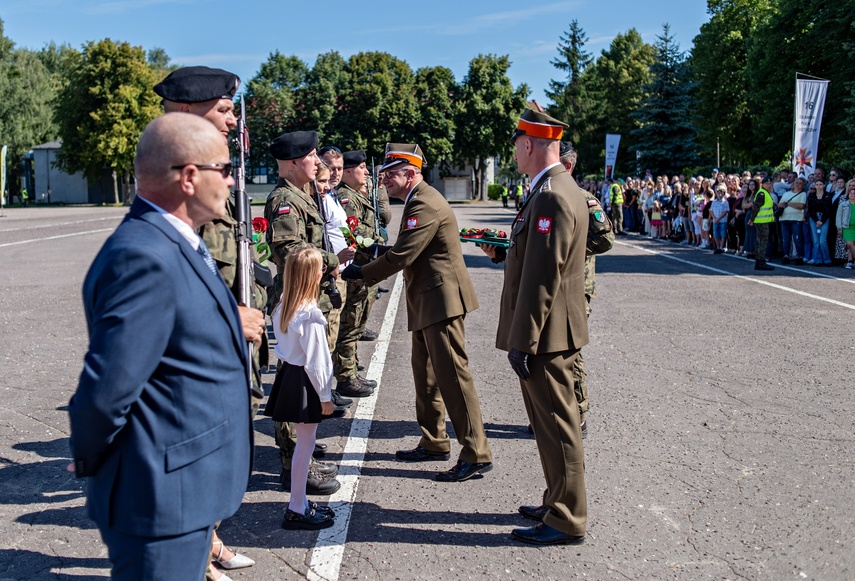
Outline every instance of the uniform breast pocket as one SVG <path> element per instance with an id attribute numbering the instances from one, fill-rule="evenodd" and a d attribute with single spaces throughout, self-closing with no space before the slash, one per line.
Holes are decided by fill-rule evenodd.
<path id="1" fill-rule="evenodd" d="M 425 280 L 420 282 L 419 287 L 419 292 L 423 293 L 428 292 L 437 288 L 441 287 L 443 283 L 442 275 L 440 273 L 436 273 L 430 277 Z"/>

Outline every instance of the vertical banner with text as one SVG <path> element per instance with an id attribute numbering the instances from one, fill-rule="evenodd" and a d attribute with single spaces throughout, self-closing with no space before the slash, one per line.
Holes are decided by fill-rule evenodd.
<path id="1" fill-rule="evenodd" d="M 794 120 L 793 169 L 801 177 L 808 178 L 816 169 L 819 136 L 824 106 L 829 81 L 825 80 L 803 79 L 796 79 L 796 91 Z"/>
<path id="2" fill-rule="evenodd" d="M 4 144 L 0 150 L 0 207 L 6 203 L 5 199 L 6 191 L 6 162 L 7 146 Z"/>
<path id="3" fill-rule="evenodd" d="M 619 134 L 606 134 L 605 155 L 605 179 L 613 179 L 616 161 L 621 135 Z"/>

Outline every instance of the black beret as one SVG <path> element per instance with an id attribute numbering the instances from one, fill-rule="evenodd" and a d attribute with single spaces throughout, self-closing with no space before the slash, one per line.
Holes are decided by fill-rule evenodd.
<path id="1" fill-rule="evenodd" d="M 560 157 L 563 157 L 574 151 L 572 143 L 568 141 L 561 141 L 560 144 L 560 154 L 559 152 Z"/>
<path id="2" fill-rule="evenodd" d="M 269 146 L 269 150 L 272 156 L 278 160 L 289 160 L 302 158 L 307 155 L 313 150 L 317 148 L 318 142 L 318 134 L 314 131 L 297 131 L 295 132 L 285 133 L 276 138 Z"/>
<path id="3" fill-rule="evenodd" d="M 166 78 L 154 87 L 154 92 L 165 100 L 182 103 L 195 103 L 224 98 L 232 98 L 236 92 L 240 82 L 239 76 L 224 70 L 211 68 L 203 66 L 193 66 L 178 69 L 169 74 Z"/>
<path id="4" fill-rule="evenodd" d="M 343 168 L 346 169 L 353 168 L 358 166 L 362 163 L 366 161 L 367 157 L 365 151 L 361 150 L 357 150 L 353 151 L 348 151 L 343 153 Z"/>

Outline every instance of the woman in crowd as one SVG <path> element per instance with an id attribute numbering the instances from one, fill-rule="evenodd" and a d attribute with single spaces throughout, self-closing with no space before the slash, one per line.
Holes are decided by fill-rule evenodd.
<path id="1" fill-rule="evenodd" d="M 726 192 L 726 187 L 722 180 L 718 182 L 715 188 L 715 197 L 710 206 L 710 217 L 712 224 L 714 251 L 715 254 L 720 254 L 724 252 L 727 234 L 727 228 L 730 206 L 725 196 Z"/>
<path id="2" fill-rule="evenodd" d="M 840 202 L 836 216 L 836 223 L 839 233 L 838 235 L 845 245 L 847 249 L 847 256 L 846 269 L 853 269 L 853 262 L 855 262 L 855 210 L 855 179 L 851 179 L 846 185 L 847 197 Z"/>
<path id="3" fill-rule="evenodd" d="M 705 249 L 714 248 L 714 242 L 712 236 L 711 206 L 712 206 L 713 193 L 709 188 L 710 180 L 704 180 L 702 187 L 703 200 L 701 208 L 702 228 L 702 245 L 698 248 Z M 703 185 L 707 186 L 706 190 L 703 190 Z"/>
<path id="4" fill-rule="evenodd" d="M 756 229 L 754 225 L 750 223 L 754 212 L 753 203 L 754 198 L 757 192 L 761 188 L 757 179 L 749 178 L 745 183 L 747 189 L 743 198 L 742 208 L 745 213 L 745 227 L 746 231 L 744 247 L 744 255 L 749 258 L 754 258 L 756 242 Z"/>
<path id="5" fill-rule="evenodd" d="M 838 236 L 839 231 L 833 219 L 829 225 L 828 240 L 829 250 L 833 264 L 842 265 L 848 257 L 846 246 L 841 236 Z M 840 203 L 847 199 L 847 192 L 845 179 L 841 171 L 835 168 L 835 172 L 830 174 L 837 177 L 835 178 L 831 190 L 832 215 L 836 216 Z"/>
<path id="6" fill-rule="evenodd" d="M 829 254 L 828 239 L 829 222 L 835 220 L 832 212 L 831 195 L 825 191 L 825 183 L 817 178 L 811 186 L 808 197 L 808 213 L 811 223 L 811 231 L 813 242 L 813 255 L 807 264 L 831 266 L 832 262 Z"/>

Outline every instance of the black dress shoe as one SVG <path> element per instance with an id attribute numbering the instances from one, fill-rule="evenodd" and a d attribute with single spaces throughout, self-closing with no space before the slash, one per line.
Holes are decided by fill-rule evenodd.
<path id="1" fill-rule="evenodd" d="M 403 461 L 410 462 L 433 461 L 448 461 L 450 457 L 450 452 L 440 452 L 428 450 L 419 446 L 412 450 L 400 450 L 396 452 L 396 458 Z"/>
<path id="2" fill-rule="evenodd" d="M 377 290 L 381 293 L 386 293 L 390 292 L 390 289 L 386 287 L 379 286 Z"/>
<path id="3" fill-rule="evenodd" d="M 465 481 L 479 474 L 483 474 L 492 470 L 493 466 L 491 462 L 476 463 L 472 463 L 459 460 L 456 465 L 447 471 L 438 473 L 434 479 L 441 482 L 460 482 Z"/>
<path id="4" fill-rule="evenodd" d="M 361 385 L 355 377 L 354 379 L 343 381 L 339 381 L 337 384 L 336 391 L 343 395 L 350 397 L 367 397 L 373 394 L 374 388 Z"/>
<path id="5" fill-rule="evenodd" d="M 325 444 L 316 444 L 312 456 L 317 459 L 323 458 L 326 452 L 326 448 L 327 448 Z"/>
<path id="6" fill-rule="evenodd" d="M 328 515 L 334 518 L 335 514 L 332 508 L 328 506 L 322 506 L 312 501 L 307 500 L 308 505 L 310 509 L 321 515 Z"/>
<path id="7" fill-rule="evenodd" d="M 338 473 L 338 468 L 334 462 L 321 462 L 312 458 L 311 461 L 309 471 L 319 476 L 336 476 Z"/>
<path id="8" fill-rule="evenodd" d="M 377 340 L 379 334 L 375 331 L 366 328 L 363 332 L 358 341 L 364 341 L 368 342 Z"/>
<path id="9" fill-rule="evenodd" d="M 290 530 L 317 530 L 331 527 L 334 523 L 334 516 L 308 508 L 304 514 L 300 514 L 290 510 L 286 509 L 284 518 L 282 522 L 282 528 Z"/>
<path id="10" fill-rule="evenodd" d="M 377 382 L 374 380 L 370 380 L 362 376 L 357 375 L 355 379 L 361 386 L 373 389 L 377 387 Z"/>
<path id="11" fill-rule="evenodd" d="M 340 394 L 335 390 L 332 390 L 332 401 L 334 405 L 339 407 L 348 408 L 353 405 L 353 400 L 345 397 Z"/>
<path id="12" fill-rule="evenodd" d="M 764 261 L 765 262 L 756 262 L 754 268 L 755 270 L 759 270 L 770 271 L 775 270 L 775 268 Z"/>
<path id="13" fill-rule="evenodd" d="M 542 521 L 545 515 L 548 513 L 549 509 L 544 505 L 537 506 L 523 505 L 518 508 L 518 512 L 525 518 L 536 521 Z"/>
<path id="14" fill-rule="evenodd" d="M 527 543 L 539 545 L 557 545 L 561 544 L 572 545 L 579 545 L 585 543 L 585 537 L 565 534 L 543 523 L 531 527 L 514 529 L 511 535 L 516 539 Z"/>

